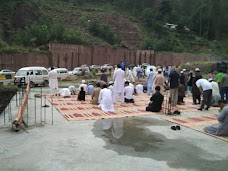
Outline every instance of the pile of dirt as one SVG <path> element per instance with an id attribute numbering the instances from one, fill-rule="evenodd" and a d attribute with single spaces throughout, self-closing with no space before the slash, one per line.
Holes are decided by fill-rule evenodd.
<path id="1" fill-rule="evenodd" d="M 0 95 L 1 93 L 0 102 L 0 114 L 3 112 L 10 102 L 10 101 L 15 94 L 16 94 L 16 90 L 8 90 L 0 87 Z"/>

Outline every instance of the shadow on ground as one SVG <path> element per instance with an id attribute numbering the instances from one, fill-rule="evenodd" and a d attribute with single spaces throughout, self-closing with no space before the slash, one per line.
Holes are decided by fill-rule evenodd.
<path id="1" fill-rule="evenodd" d="M 123 136 L 119 139 L 113 138 L 111 130 L 103 131 L 101 127 L 102 119 L 95 122 L 93 131 L 96 137 L 103 139 L 106 143 L 104 148 L 115 151 L 120 155 L 125 155 L 143 158 L 150 158 L 159 161 L 166 161 L 168 166 L 172 168 L 181 168 L 201 170 L 226 170 L 228 160 L 213 160 L 217 157 L 205 150 L 189 142 L 184 139 L 168 139 L 163 135 L 159 133 L 151 131 L 152 130 L 147 128 L 150 126 L 166 126 L 168 130 L 170 127 L 170 123 L 161 120 L 146 118 L 138 117 L 140 118 L 128 118 L 124 119 Z M 172 130 L 169 132 L 172 133 Z"/>

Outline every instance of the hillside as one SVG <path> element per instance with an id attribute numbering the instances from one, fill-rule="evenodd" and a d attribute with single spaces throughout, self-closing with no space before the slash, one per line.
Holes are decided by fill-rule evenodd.
<path id="1" fill-rule="evenodd" d="M 1 2 L 0 9 L 0 52 L 10 53 L 15 52 L 41 52 L 46 52 L 47 48 L 43 45 L 53 42 L 72 44 L 112 46 L 116 48 L 121 47 L 132 49 L 152 49 L 156 51 L 166 51 L 210 54 L 227 56 L 228 52 L 227 44 L 227 30 L 220 26 L 214 13 L 209 14 L 204 17 L 200 12 L 200 26 L 194 18 L 199 14 L 191 3 L 186 12 L 178 15 L 179 10 L 181 12 L 189 0 L 183 0 L 181 6 L 179 0 L 170 1 L 166 0 L 161 1 L 157 0 L 143 0 L 139 2 L 134 0 L 127 0 L 123 1 L 119 0 L 35 0 L 28 1 L 24 0 L 18 1 L 14 0 L 10 0 L 5 2 Z M 201 12 L 206 9 L 218 7 L 214 2 L 207 3 L 203 0 L 201 1 L 206 3 L 202 5 Z M 219 1 L 224 4 L 219 6 L 221 12 L 226 9 L 228 4 L 223 0 Z M 166 23 L 172 23 L 178 26 L 174 29 L 164 27 Z M 220 23 L 226 21 L 227 15 L 220 19 Z M 191 19 L 186 13 L 191 13 Z M 192 3 L 197 7 L 198 3 Z M 188 32 L 185 28 L 189 28 Z"/>

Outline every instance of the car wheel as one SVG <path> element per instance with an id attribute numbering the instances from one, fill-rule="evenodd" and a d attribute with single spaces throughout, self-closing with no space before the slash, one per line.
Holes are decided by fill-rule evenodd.
<path id="1" fill-rule="evenodd" d="M 34 88 L 35 86 L 35 85 L 31 80 L 30 84 L 30 88 Z"/>
<path id="2" fill-rule="evenodd" d="M 49 82 L 46 80 L 45 80 L 43 84 L 45 87 L 48 87 Z"/>

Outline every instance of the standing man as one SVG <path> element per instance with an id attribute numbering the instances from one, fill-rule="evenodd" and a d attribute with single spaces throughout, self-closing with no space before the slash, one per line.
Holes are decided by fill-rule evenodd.
<path id="1" fill-rule="evenodd" d="M 135 81 L 132 69 L 130 68 L 129 67 L 128 74 L 128 79 L 129 81 L 134 83 Z"/>
<path id="2" fill-rule="evenodd" d="M 124 86 L 125 80 L 124 82 L 125 72 L 121 69 L 121 65 L 119 64 L 118 63 L 117 68 L 114 72 L 113 78 L 114 82 L 113 93 L 114 91 L 113 102 L 116 103 L 117 103 L 118 96 L 120 98 L 122 103 L 124 103 Z"/>
<path id="3" fill-rule="evenodd" d="M 125 70 L 125 66 L 126 68 L 124 60 L 121 60 L 121 64 L 120 62 L 121 68 L 124 72 Z"/>
<path id="4" fill-rule="evenodd" d="M 180 77 L 178 73 L 177 73 L 175 68 L 172 68 L 171 72 L 169 76 L 169 81 L 168 81 L 170 84 L 170 91 L 171 103 L 173 107 L 176 107 L 178 99 L 178 93 L 179 83 L 179 79 Z"/>
<path id="5" fill-rule="evenodd" d="M 54 67 L 51 67 L 51 71 L 48 73 L 49 79 L 49 86 L 51 89 L 51 94 L 57 95 L 58 91 L 58 78 L 57 77 L 58 75 L 56 70 L 54 70 Z"/>
<path id="6" fill-rule="evenodd" d="M 203 99 L 201 105 L 201 106 L 198 110 L 202 111 L 204 108 L 204 105 L 206 105 L 208 106 L 204 109 L 206 110 L 208 110 L 210 108 L 212 95 L 212 86 L 210 82 L 208 80 L 204 79 L 200 79 L 196 81 L 196 85 L 199 89 L 200 91 L 203 95 Z"/>
<path id="7" fill-rule="evenodd" d="M 104 81 L 104 82 L 108 83 L 108 77 L 106 71 L 103 69 L 101 70 L 102 74 L 100 76 L 100 80 Z"/>
<path id="8" fill-rule="evenodd" d="M 142 72 L 142 70 L 140 66 L 138 64 L 138 68 L 137 66 L 136 71 L 138 79 L 139 80 L 141 76 Z"/>
<path id="9" fill-rule="evenodd" d="M 201 69 L 197 68 L 195 70 L 195 77 L 193 78 L 192 85 L 192 93 L 193 103 L 194 105 L 199 104 L 200 104 L 201 100 L 201 93 L 197 86 L 196 85 L 196 81 L 202 78 L 202 76 L 200 72 L 200 70 Z M 197 102 L 198 99 L 198 104 Z"/>
<path id="10" fill-rule="evenodd" d="M 224 71 L 223 74 L 223 76 L 221 80 L 220 86 L 220 90 L 221 98 L 224 100 L 228 101 L 228 75 L 226 71 Z"/>
<path id="11" fill-rule="evenodd" d="M 223 73 L 221 69 L 218 74 L 216 76 L 216 81 L 219 85 L 220 88 L 221 86 L 220 85 L 223 75 Z"/>
<path id="12" fill-rule="evenodd" d="M 152 92 L 153 95 L 153 89 L 152 91 L 153 83 L 154 73 L 152 68 L 150 68 L 150 71 L 147 78 L 147 93 L 149 96 Z"/>
<path id="13" fill-rule="evenodd" d="M 164 87 L 165 79 L 162 73 L 162 69 L 160 67 L 158 70 L 158 74 L 155 76 L 153 80 L 154 80 L 153 85 L 154 89 L 153 87 L 154 90 L 153 90 L 155 93 L 155 87 L 159 86 L 160 88 L 160 93 L 163 94 L 164 94 L 164 89 L 165 91 Z"/>

